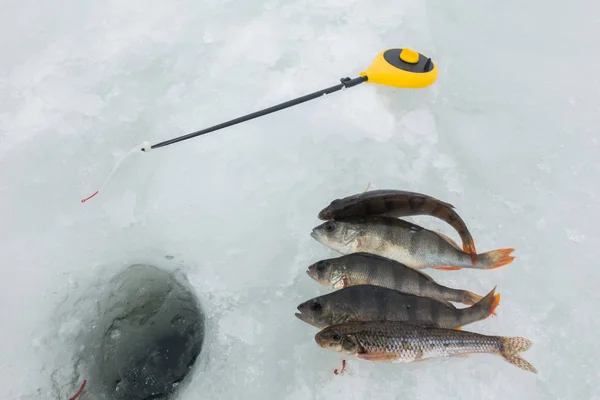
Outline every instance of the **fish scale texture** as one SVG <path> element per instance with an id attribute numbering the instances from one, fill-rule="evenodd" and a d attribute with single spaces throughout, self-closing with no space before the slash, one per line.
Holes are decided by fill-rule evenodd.
<path id="1" fill-rule="evenodd" d="M 446 356 L 463 353 L 472 353 L 497 352 L 499 348 L 499 343 L 497 339 L 471 336 L 464 332 L 460 333 L 450 330 L 441 331 L 435 330 L 430 330 L 426 333 L 417 329 L 404 329 L 399 326 L 392 325 L 388 328 L 380 325 L 380 328 L 355 334 L 359 344 L 368 353 L 380 353 L 397 355 L 397 362 L 409 362 L 423 358 Z"/>

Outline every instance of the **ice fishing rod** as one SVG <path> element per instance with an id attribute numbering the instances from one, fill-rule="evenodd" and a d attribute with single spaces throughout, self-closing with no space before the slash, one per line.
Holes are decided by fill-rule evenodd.
<path id="1" fill-rule="evenodd" d="M 351 88 L 363 83 L 372 83 L 399 88 L 409 88 L 413 89 L 424 88 L 434 83 L 438 75 L 438 69 L 429 57 L 408 48 L 391 48 L 380 52 L 368 68 L 360 73 L 358 77 L 352 79 L 347 77 L 340 80 L 340 84 L 278 104 L 201 130 L 151 145 L 145 141 L 141 146 L 137 146 L 119 160 L 99 190 L 80 201 L 83 203 L 95 196 L 108 182 L 123 160 L 141 149 L 144 152 L 163 147 L 212 132 L 266 115 L 345 89 Z"/>
<path id="2" fill-rule="evenodd" d="M 145 144 L 141 149 L 145 152 L 196 137 L 272 113 L 345 89 L 351 88 L 365 82 L 401 88 L 424 88 L 435 82 L 438 74 L 438 70 L 430 58 L 408 48 L 386 49 L 379 53 L 368 69 L 360 73 L 359 77 L 351 79 L 347 77 L 340 80 L 340 84 L 311 93 L 262 110 L 251 113 L 210 127 L 149 146 Z"/>

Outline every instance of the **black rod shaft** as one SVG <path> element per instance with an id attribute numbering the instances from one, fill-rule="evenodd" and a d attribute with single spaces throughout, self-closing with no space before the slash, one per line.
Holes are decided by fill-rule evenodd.
<path id="1" fill-rule="evenodd" d="M 223 123 L 178 137 L 152 145 L 151 149 L 163 147 L 185 140 L 221 129 L 253 119 L 278 111 L 297 105 L 340 90 L 343 88 L 350 88 L 367 81 L 368 77 L 364 76 L 352 79 L 348 78 L 342 78 L 340 84 L 294 99 L 285 102 L 268 108 L 239 117 Z"/>

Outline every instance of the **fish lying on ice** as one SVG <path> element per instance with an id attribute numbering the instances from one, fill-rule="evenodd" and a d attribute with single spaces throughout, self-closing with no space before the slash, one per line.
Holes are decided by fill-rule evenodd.
<path id="1" fill-rule="evenodd" d="M 477 303 L 470 307 L 460 309 L 449 303 L 426 297 L 422 297 L 404 293 L 384 287 L 369 285 L 358 285 L 344 288 L 325 295 L 316 297 L 304 302 L 297 307 L 299 313 L 294 314 L 301 320 L 318 328 L 323 328 L 328 326 L 350 321 L 402 321 L 422 325 L 453 329 L 484 319 L 493 313 L 500 301 L 500 295 L 495 293 L 495 288 Z"/>
<path id="2" fill-rule="evenodd" d="M 339 289 L 345 287 L 365 284 L 385 287 L 416 296 L 428 297 L 443 301 L 459 302 L 468 305 L 472 305 L 481 300 L 482 296 L 469 291 L 450 288 L 437 283 L 427 274 L 390 259 L 372 254 L 358 252 L 320 261 L 308 266 L 307 274 L 320 284 L 333 289 Z"/>
<path id="3" fill-rule="evenodd" d="M 519 337 L 490 336 L 464 331 L 420 326 L 394 321 L 354 321 L 330 326 L 322 330 L 315 335 L 315 341 L 320 347 L 375 362 L 407 363 L 432 358 L 458 356 L 479 353 L 498 354 L 510 363 L 526 371 L 537 372 L 534 366 L 520 356 L 519 353 L 528 350 L 532 344 L 530 340 Z"/>
<path id="4" fill-rule="evenodd" d="M 314 228 L 310 235 L 316 240 L 328 247 L 342 254 L 348 254 L 358 252 L 366 252 L 394 260 L 414 269 L 434 268 L 445 270 L 452 270 L 464 268 L 483 269 L 490 269 L 497 268 L 510 263 L 515 258 L 509 254 L 515 249 L 507 248 L 491 251 L 477 255 L 477 261 L 473 262 L 471 256 L 457 248 L 442 235 L 417 225 L 398 218 L 382 217 L 358 217 L 341 220 L 329 220 Z"/>
<path id="5" fill-rule="evenodd" d="M 463 250 L 475 258 L 477 254 L 473 238 L 465 223 L 455 210 L 453 205 L 430 196 L 420 193 L 398 190 L 385 189 L 365 192 L 334 200 L 318 214 L 320 220 L 335 220 L 355 217 L 378 216 L 403 217 L 407 216 L 424 215 L 435 217 L 451 225 L 459 234 L 463 243 Z"/>

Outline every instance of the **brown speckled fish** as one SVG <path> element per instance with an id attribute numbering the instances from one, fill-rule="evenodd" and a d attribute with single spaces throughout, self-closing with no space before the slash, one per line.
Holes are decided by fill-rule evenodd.
<path id="1" fill-rule="evenodd" d="M 451 304 L 426 297 L 422 297 L 404 293 L 388 288 L 370 285 L 357 285 L 338 290 L 331 293 L 308 300 L 297 307 L 300 312 L 295 314 L 299 319 L 318 328 L 323 328 L 327 326 L 349 321 L 367 321 L 371 320 L 386 321 L 402 321 L 416 324 L 454 329 L 486 318 L 493 313 L 500 300 L 500 295 L 495 293 L 495 288 L 481 300 L 473 306 L 459 309 Z"/>
<path id="2" fill-rule="evenodd" d="M 489 336 L 470 332 L 413 325 L 394 321 L 367 321 L 365 322 L 349 322 L 327 327 L 315 335 L 315 341 L 320 347 L 375 362 L 406 363 L 438 357 L 446 357 L 457 356 L 479 353 L 499 354 L 508 362 L 526 371 L 537 373 L 533 365 L 518 354 L 530 348 L 532 344 L 530 340 L 520 337 Z"/>
<path id="3" fill-rule="evenodd" d="M 474 263 L 477 253 L 473 238 L 463 220 L 456 212 L 453 205 L 424 194 L 406 191 L 386 189 L 369 191 L 334 200 L 325 208 L 319 212 L 318 217 L 322 220 L 336 220 L 354 217 L 379 216 L 402 217 L 406 216 L 425 215 L 438 218 L 450 224 L 459 234 L 463 243 L 463 250 L 472 256 Z"/>
<path id="4" fill-rule="evenodd" d="M 483 269 L 491 269 L 500 267 L 509 263 L 515 258 L 509 255 L 515 250 L 510 248 L 491 251 L 477 255 L 477 261 L 473 262 L 471 256 L 457 248 L 440 234 L 417 225 L 398 218 L 382 217 L 358 217 L 335 221 L 328 221 L 314 228 L 311 235 L 317 241 L 342 254 L 348 254 L 358 252 L 365 252 L 388 258 L 397 261 L 415 269 L 433 268 L 445 270 L 452 270 L 464 268 Z"/>
<path id="5" fill-rule="evenodd" d="M 481 300 L 482 296 L 469 291 L 450 288 L 437 283 L 428 275 L 396 261 L 369 253 L 353 253 L 339 257 L 323 260 L 309 266 L 307 274 L 320 284 L 333 289 L 339 289 L 344 287 L 368 284 L 385 287 L 409 294 L 432 298 L 442 301 L 459 302 L 468 305 L 472 305 Z"/>

